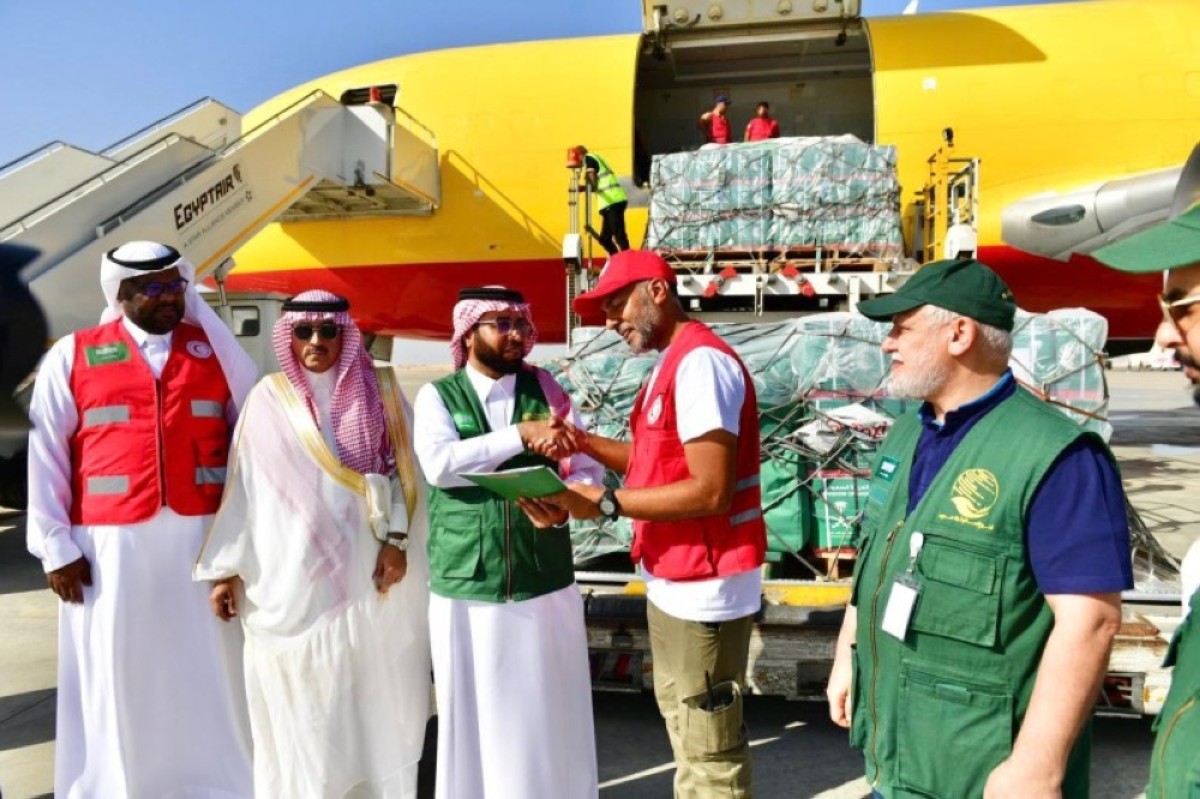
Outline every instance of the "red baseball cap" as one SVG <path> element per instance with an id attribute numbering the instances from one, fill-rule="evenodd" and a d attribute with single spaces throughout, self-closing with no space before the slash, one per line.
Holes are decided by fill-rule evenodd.
<path id="1" fill-rule="evenodd" d="M 665 260 L 654 252 L 643 250 L 625 250 L 611 256 L 602 272 L 596 285 L 593 289 L 576 297 L 573 302 L 573 308 L 578 315 L 591 317 L 603 315 L 603 301 L 609 296 L 632 284 L 645 280 L 662 279 L 674 286 L 677 282 L 675 272 Z"/>

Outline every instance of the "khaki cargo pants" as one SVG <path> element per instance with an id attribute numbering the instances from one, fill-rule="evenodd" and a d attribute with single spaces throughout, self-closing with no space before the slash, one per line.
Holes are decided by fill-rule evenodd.
<path id="1" fill-rule="evenodd" d="M 745 680 L 752 616 L 720 623 L 685 622 L 658 609 L 652 602 L 646 602 L 652 655 L 655 695 L 668 732 L 677 767 L 674 785 L 676 799 L 708 799 L 712 797 L 751 798 L 751 761 L 744 723 L 741 687 Z M 709 712 L 705 673 L 710 675 L 719 708 Z"/>

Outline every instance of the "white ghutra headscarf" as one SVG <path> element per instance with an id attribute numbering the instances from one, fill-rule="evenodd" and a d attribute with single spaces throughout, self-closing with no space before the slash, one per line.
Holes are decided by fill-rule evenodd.
<path id="1" fill-rule="evenodd" d="M 189 282 L 184 296 L 185 302 L 184 321 L 201 328 L 212 346 L 223 371 L 235 405 L 240 412 L 246 397 L 257 379 L 258 369 L 236 339 L 232 331 L 200 296 L 196 288 L 194 266 L 176 250 L 168 245 L 149 241 L 132 241 L 110 251 L 102 257 L 100 282 L 107 305 L 100 318 L 102 324 L 123 316 L 123 310 L 117 297 L 121 281 L 176 267 Z"/>

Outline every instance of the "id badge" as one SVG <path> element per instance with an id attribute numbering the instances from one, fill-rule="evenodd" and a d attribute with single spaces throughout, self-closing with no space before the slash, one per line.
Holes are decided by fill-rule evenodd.
<path id="1" fill-rule="evenodd" d="M 892 584 L 881 627 L 883 631 L 904 642 L 915 605 L 921 589 L 921 585 L 915 578 L 908 574 L 904 574 L 895 578 Z"/>
<path id="2" fill-rule="evenodd" d="M 905 640 L 915 606 L 921 590 L 921 584 L 915 575 L 915 567 L 924 542 L 924 535 L 920 532 L 914 532 L 909 540 L 910 554 L 908 569 L 893 580 L 881 627 L 882 630 L 902 642 Z"/>

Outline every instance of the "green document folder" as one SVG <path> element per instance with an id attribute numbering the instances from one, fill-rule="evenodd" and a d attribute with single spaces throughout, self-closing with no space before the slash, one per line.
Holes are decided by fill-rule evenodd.
<path id="1" fill-rule="evenodd" d="M 496 493 L 510 500 L 521 498 L 537 498 L 547 496 L 564 490 L 566 486 L 554 471 L 544 465 L 495 472 L 475 473 L 461 473 L 459 476 Z"/>

